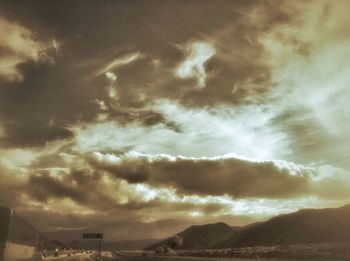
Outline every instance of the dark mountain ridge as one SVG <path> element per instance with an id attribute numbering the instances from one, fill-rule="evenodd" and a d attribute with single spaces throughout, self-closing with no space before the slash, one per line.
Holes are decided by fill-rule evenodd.
<path id="1" fill-rule="evenodd" d="M 214 247 L 219 248 L 232 247 L 255 246 L 259 245 L 264 246 L 291 244 L 319 243 L 334 242 L 341 242 L 350 241 L 350 204 L 339 208 L 315 209 L 304 209 L 293 213 L 281 215 L 270 219 L 267 221 L 254 224 L 246 227 L 237 233 L 233 234 L 230 238 L 223 242 L 220 242 Z"/>
<path id="2" fill-rule="evenodd" d="M 202 249 L 213 248 L 218 242 L 222 242 L 230 238 L 234 233 L 240 229 L 239 227 L 231 227 L 225 223 L 219 222 L 220 223 L 201 225 L 194 225 L 175 235 L 183 239 L 181 246 L 178 246 L 178 249 Z M 150 246 L 145 249 L 148 250 L 154 250 L 161 246 L 167 245 L 168 239 L 166 239 Z"/>
<path id="3" fill-rule="evenodd" d="M 264 222 L 259 222 L 248 225 L 244 227 L 231 227 L 224 223 L 219 223 L 204 225 L 192 226 L 175 235 L 183 239 L 182 246 L 176 247 L 179 249 L 201 249 L 242 247 L 251 246 L 266 246 L 296 244 L 321 243 L 342 242 L 350 242 L 350 205 L 346 205 L 338 208 L 314 209 L 303 209 L 293 213 L 280 215 L 272 218 Z M 146 248 L 148 250 L 154 250 L 167 244 L 167 240 L 163 240 Z"/>

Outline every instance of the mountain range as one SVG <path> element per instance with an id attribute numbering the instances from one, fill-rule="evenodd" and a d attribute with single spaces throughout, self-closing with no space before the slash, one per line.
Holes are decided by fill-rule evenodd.
<path id="1" fill-rule="evenodd" d="M 165 220 L 146 223 L 140 222 L 117 222 L 113 224 L 101 225 L 78 229 L 64 229 L 47 232 L 42 233 L 42 236 L 48 240 L 57 241 L 68 247 L 79 248 L 94 248 L 98 243 L 94 240 L 86 240 L 82 239 L 82 234 L 89 233 L 104 233 L 103 245 L 105 248 L 112 249 L 141 249 L 151 244 L 170 236 L 180 230 L 182 230 L 190 225 L 190 223 L 185 221 L 180 221 L 169 219 L 170 220 Z"/>
<path id="2" fill-rule="evenodd" d="M 182 239 L 181 249 L 208 249 L 212 248 L 220 242 L 227 240 L 239 230 L 242 228 L 233 228 L 222 222 L 218 222 L 220 223 L 201 225 L 195 225 L 188 228 L 181 232 L 176 235 Z M 146 248 L 146 250 L 154 250 L 162 246 L 167 245 L 169 239 L 158 242 Z"/>
<path id="3" fill-rule="evenodd" d="M 177 247 L 179 249 L 203 249 L 226 248 L 253 246 L 266 246 L 296 244 L 318 243 L 339 242 L 350 242 L 350 204 L 339 208 L 315 209 L 303 209 L 293 213 L 276 216 L 264 222 L 259 222 L 243 227 L 231 227 L 224 223 L 219 223 L 195 226 L 192 226 L 175 235 L 183 239 L 182 245 Z M 167 245 L 168 239 L 150 245 L 145 249 L 150 250 L 154 250 L 161 246 Z"/>

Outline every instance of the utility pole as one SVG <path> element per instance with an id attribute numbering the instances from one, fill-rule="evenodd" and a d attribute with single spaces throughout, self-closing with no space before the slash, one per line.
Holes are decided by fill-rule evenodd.
<path id="1" fill-rule="evenodd" d="M 99 241 L 99 257 L 101 261 L 102 258 L 102 236 Z"/>

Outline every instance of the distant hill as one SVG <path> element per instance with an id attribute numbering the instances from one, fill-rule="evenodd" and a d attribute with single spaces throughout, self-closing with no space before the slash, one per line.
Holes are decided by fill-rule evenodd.
<path id="1" fill-rule="evenodd" d="M 155 239 L 145 239 L 141 240 L 126 241 L 104 242 L 103 245 L 104 249 L 115 250 L 117 249 L 122 250 L 139 250 L 144 248 L 150 245 L 150 244 L 154 244 L 160 241 L 161 240 Z"/>
<path id="2" fill-rule="evenodd" d="M 235 227 L 233 228 L 228 225 L 221 222 L 219 223 L 203 225 L 198 225 L 192 226 L 181 232 L 175 235 L 182 238 L 183 240 L 182 246 L 177 248 L 181 249 L 206 249 L 211 248 L 218 244 L 218 242 L 224 242 L 227 240 L 241 228 Z M 150 246 L 145 249 L 148 250 L 154 250 L 161 246 L 167 245 L 168 240 L 166 239 Z"/>
<path id="3" fill-rule="evenodd" d="M 159 242 L 159 240 L 153 239 L 145 239 L 141 240 L 121 241 L 109 241 L 103 240 L 102 245 L 103 249 L 108 250 L 137 250 L 142 249 L 149 245 L 154 243 Z M 99 242 L 95 240 L 74 240 L 76 241 L 71 241 L 65 242 L 65 247 L 67 248 L 84 249 L 97 249 L 99 246 Z"/>
<path id="4" fill-rule="evenodd" d="M 51 239 L 59 240 L 64 242 L 68 240 L 80 240 L 83 233 L 104 233 L 104 238 L 108 241 L 116 241 L 114 240 L 123 241 L 136 241 L 146 239 L 163 239 L 172 235 L 176 233 L 180 230 L 184 229 L 190 225 L 190 223 L 186 221 L 182 221 L 172 220 L 164 220 L 147 223 L 139 222 L 118 222 L 111 224 L 97 225 L 97 226 L 79 229 L 65 229 L 49 232 L 42 233 L 47 237 Z"/>
<path id="5" fill-rule="evenodd" d="M 81 229 L 76 229 L 68 230 L 68 229 L 42 233 L 43 237 L 52 240 L 58 241 L 68 247 L 80 247 L 85 248 L 94 247 L 98 244 L 93 240 L 82 240 L 82 234 L 87 233 L 104 233 L 104 246 L 110 249 L 114 248 L 123 250 L 136 249 L 141 249 L 149 245 L 175 234 L 177 231 L 182 230 L 190 225 L 188 222 L 173 220 L 163 220 L 149 223 L 135 222 L 117 222 L 113 224 L 102 225 Z"/>
<path id="6" fill-rule="evenodd" d="M 261 222 L 247 226 L 223 242 L 219 242 L 214 246 L 218 248 L 254 246 L 260 245 L 267 246 L 289 244 L 319 243 L 332 242 L 342 242 L 346 241 L 350 242 L 350 204 L 339 208 L 317 209 L 305 209 L 289 214 L 282 215 L 272 218 L 265 222 Z"/>
<path id="7" fill-rule="evenodd" d="M 339 208 L 317 209 L 304 209 L 293 213 L 277 216 L 264 222 L 259 222 L 248 225 L 244 227 L 231 227 L 222 222 L 218 223 L 203 225 L 196 225 L 188 227 L 188 223 L 179 222 L 174 220 L 167 220 L 150 223 L 126 222 L 77 230 L 63 230 L 54 232 L 44 233 L 45 237 L 52 240 L 57 240 L 68 246 L 89 248 L 96 245 L 96 241 L 82 240 L 81 234 L 91 232 L 100 232 L 105 233 L 104 246 L 109 249 L 143 249 L 154 250 L 161 246 L 166 245 L 169 240 L 163 238 L 169 238 L 172 234 L 182 238 L 182 245 L 177 249 L 199 249 L 222 248 L 253 246 L 267 246 L 293 244 L 340 242 L 350 242 L 350 204 Z"/>

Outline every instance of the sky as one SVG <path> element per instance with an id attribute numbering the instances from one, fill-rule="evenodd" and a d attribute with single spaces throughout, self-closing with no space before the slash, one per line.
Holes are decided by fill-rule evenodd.
<path id="1" fill-rule="evenodd" d="M 148 223 L 174 220 L 188 224 L 224 221 L 232 225 L 242 225 L 303 208 L 337 207 L 350 203 L 350 105 L 350 33 L 349 2 L 344 0 L 272 1 L 267 0 L 225 1 L 200 0 L 100 1 L 40 1 L 1 0 L 0 8 L 0 205 L 9 206 L 43 230 L 80 228 L 101 224 L 107 226 L 120 222 Z"/>

